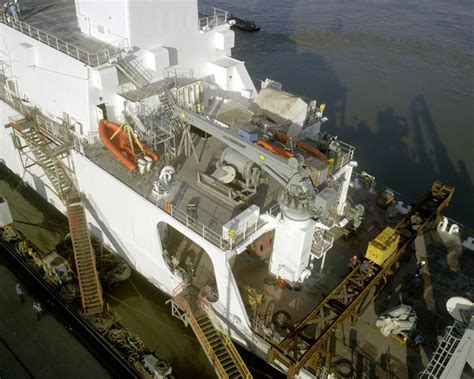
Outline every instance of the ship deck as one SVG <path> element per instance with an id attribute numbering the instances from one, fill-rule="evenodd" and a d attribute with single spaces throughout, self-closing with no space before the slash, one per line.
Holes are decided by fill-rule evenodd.
<path id="1" fill-rule="evenodd" d="M 55 1 L 41 0 L 26 0 L 21 2 L 22 10 L 21 22 L 32 27 L 29 31 L 23 27 L 22 29 L 25 34 L 32 33 L 34 39 L 37 33 L 36 28 L 48 35 L 48 37 L 41 35 L 41 41 L 45 43 L 49 42 L 52 47 L 55 47 L 54 37 L 58 39 L 91 54 L 98 53 L 111 48 L 112 46 L 103 42 L 98 39 L 88 36 L 80 31 L 76 15 L 76 10 L 75 1 L 71 0 L 59 0 Z M 124 38 L 117 36 L 117 43 Z M 106 63 L 104 59 L 99 63 Z M 19 29 L 19 25 L 15 28 Z"/>
<path id="2" fill-rule="evenodd" d="M 437 338 L 452 321 L 445 307 L 446 301 L 453 296 L 473 297 L 471 279 L 474 274 L 474 262 L 471 252 L 462 248 L 460 236 L 433 230 L 415 240 L 416 253 L 403 256 L 393 278 L 369 305 L 356 324 L 351 328 L 340 327 L 330 340 L 329 347 L 331 355 L 347 358 L 353 367 L 353 377 L 384 377 L 399 378 L 416 377 L 428 363 L 437 343 Z M 269 257 L 256 257 L 247 251 L 232 259 L 232 269 L 247 310 L 248 317 L 253 324 L 258 322 L 268 328 L 272 323 L 272 315 L 282 309 L 290 314 L 292 324 L 301 319 L 335 288 L 348 272 L 348 260 L 353 255 L 364 255 L 368 244 L 385 226 L 394 225 L 402 218 L 389 213 L 375 204 L 376 195 L 365 190 L 351 187 L 349 197 L 352 205 L 363 204 L 367 210 L 360 230 L 346 240 L 338 233 L 333 247 L 327 254 L 324 267 L 321 271 L 321 260 L 314 261 L 313 273 L 300 288 L 280 287 L 268 269 Z M 416 332 L 423 337 L 424 343 L 418 349 L 409 347 L 390 337 L 384 337 L 374 325 L 378 315 L 400 304 L 407 304 L 414 308 L 418 317 Z M 194 275 L 193 285 L 196 292 L 207 286 L 213 287 L 211 272 L 213 268 L 204 251 L 186 238 L 176 238 L 168 247 L 169 254 L 184 271 L 189 270 L 189 264 L 193 265 Z M 263 295 L 263 304 L 256 313 L 249 303 L 249 290 L 255 290 Z M 421 260 L 428 262 L 422 272 L 423 284 L 420 288 L 413 285 L 413 279 Z"/>
<path id="3" fill-rule="evenodd" d="M 402 258 L 393 278 L 371 303 L 353 328 L 340 328 L 333 336 L 329 344 L 330 353 L 348 359 L 352 362 L 355 377 L 391 377 L 395 378 L 416 377 L 418 372 L 422 371 L 437 344 L 437 337 L 453 321 L 446 310 L 446 301 L 453 296 L 473 297 L 471 280 L 474 274 L 474 262 L 471 251 L 463 250 L 459 236 L 433 230 L 416 239 L 415 244 L 416 254 L 408 254 Z M 349 258 L 353 255 L 364 256 L 368 243 L 383 230 L 385 226 L 394 225 L 400 220 L 399 216 L 390 217 L 388 212 L 375 204 L 376 195 L 361 189 L 350 188 L 349 198 L 352 205 L 363 204 L 366 210 L 365 217 L 360 230 L 346 240 L 338 235 L 333 247 L 327 254 L 324 268 L 320 270 L 321 259 L 315 263 L 312 274 L 299 289 L 281 288 L 268 271 L 268 259 L 256 257 L 245 253 L 237 256 L 233 266 L 233 271 L 243 298 L 246 302 L 247 312 L 251 322 L 259 322 L 268 327 L 272 322 L 272 317 L 275 312 L 283 310 L 290 314 L 292 323 L 299 321 L 327 296 L 347 274 Z M 419 350 L 402 345 L 399 341 L 389 337 L 384 337 L 375 326 L 376 316 L 400 304 L 406 304 L 414 307 L 418 317 L 417 331 L 425 340 Z M 263 304 L 256 314 L 249 303 L 249 289 L 255 289 L 264 296 Z M 420 260 L 428 262 L 422 271 L 423 285 L 417 288 L 412 282 Z"/>
<path id="4" fill-rule="evenodd" d="M 180 156 L 173 165 L 176 170 L 176 175 L 167 194 L 167 199 L 172 205 L 186 214 L 188 204 L 196 204 L 196 212 L 193 220 L 209 229 L 218 235 L 222 235 L 222 226 L 240 213 L 243 209 L 241 205 L 230 202 L 221 196 L 216 196 L 198 183 L 197 172 L 208 173 L 213 170 L 213 163 L 218 159 L 226 146 L 214 138 L 205 139 L 196 135 L 193 136 L 198 162 L 193 154 L 189 157 Z M 157 205 L 161 204 L 153 194 L 153 183 L 158 180 L 160 172 L 166 163 L 159 161 L 155 162 L 151 172 L 141 175 L 136 172 L 129 172 L 100 142 L 87 146 L 86 156 L 103 169 L 141 195 Z M 270 177 L 268 183 L 260 186 L 257 193 L 252 199 L 252 203 L 260 207 L 262 213 L 268 211 L 270 207 L 276 203 L 277 191 L 280 185 Z M 244 204 L 244 209 L 248 206 Z"/>
<path id="5" fill-rule="evenodd" d="M 415 240 L 416 253 L 406 255 L 401 259 L 394 276 L 385 287 L 370 304 L 352 328 L 340 327 L 330 340 L 329 350 L 332 355 L 348 360 L 352 366 L 354 377 L 381 377 L 400 378 L 415 377 L 424 369 L 437 344 L 437 337 L 453 321 L 446 310 L 446 301 L 453 296 L 473 297 L 471 279 L 474 274 L 474 262 L 471 252 L 462 248 L 460 236 L 433 230 Z M 247 310 L 247 314 L 254 327 L 257 321 L 267 328 L 271 326 L 273 313 L 282 310 L 287 311 L 293 324 L 299 321 L 339 284 L 349 271 L 348 262 L 352 255 L 364 255 L 368 244 L 386 225 L 396 225 L 401 216 L 394 216 L 375 205 L 376 195 L 361 189 L 350 188 L 351 205 L 362 204 L 366 207 L 366 215 L 360 230 L 346 239 L 338 235 L 332 249 L 328 252 L 324 266 L 321 271 L 321 260 L 314 262 L 313 274 L 306 280 L 301 288 L 280 287 L 268 269 L 269 257 L 256 257 L 247 251 L 237 256 L 232 262 L 232 269 Z M 378 315 L 400 304 L 406 304 L 413 307 L 418 317 L 416 333 L 423 337 L 424 342 L 418 349 L 401 344 L 399 340 L 383 336 L 374 325 Z M 184 270 L 189 267 L 185 262 L 192 261 L 195 274 L 193 285 L 198 290 L 212 284 L 210 273 L 213 268 L 203 251 L 196 247 L 191 240 L 179 239 L 168 250 Z M 256 313 L 249 303 L 249 290 L 255 290 L 263 295 L 263 304 Z M 414 287 L 413 279 L 421 260 L 428 262 L 422 271 L 423 283 L 421 287 Z"/>

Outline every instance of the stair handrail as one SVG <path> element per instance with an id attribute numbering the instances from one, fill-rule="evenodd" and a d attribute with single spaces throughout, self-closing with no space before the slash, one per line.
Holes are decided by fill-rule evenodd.
<path id="1" fill-rule="evenodd" d="M 74 188 L 75 184 L 73 180 L 67 171 L 66 167 L 60 159 L 56 159 L 53 155 L 50 147 L 47 145 L 40 147 L 33 142 L 29 136 L 22 132 L 17 129 L 22 136 L 25 140 L 30 142 L 34 147 L 34 149 L 41 149 L 43 153 L 49 157 L 53 162 L 54 168 L 54 172 L 50 169 L 45 169 L 38 161 L 37 164 L 41 166 L 48 177 L 52 181 L 48 174 L 50 171 L 57 178 L 59 179 L 59 172 L 60 170 L 64 177 L 68 182 L 70 189 Z M 58 192 L 57 194 L 62 201 L 66 204 L 66 199 L 67 193 L 64 192 L 60 184 L 59 187 L 54 189 Z M 19 125 L 17 120 L 13 120 L 12 122 L 17 125 Z M 30 127 L 36 131 L 36 127 L 37 126 L 33 125 Z M 40 135 L 42 134 L 39 131 L 36 132 Z M 33 150 L 33 153 L 36 157 L 36 154 Z"/>
<path id="2" fill-rule="evenodd" d="M 253 378 L 250 372 L 245 363 L 241 357 L 230 337 L 226 334 L 222 333 L 223 340 L 225 345 L 228 349 L 232 356 L 232 357 L 238 368 L 240 373 L 242 374 L 245 379 L 251 379 Z"/>
<path id="3" fill-rule="evenodd" d="M 152 75 L 141 63 L 137 58 L 128 62 L 135 70 L 141 74 L 148 83 L 152 80 L 153 76 Z"/>
<path id="4" fill-rule="evenodd" d="M 185 309 L 188 319 L 188 321 L 197 337 L 202 347 L 205 351 L 207 356 L 211 359 L 215 369 L 218 371 L 218 375 L 222 378 L 226 378 L 227 376 L 226 372 L 205 335 L 195 317 L 187 300 L 179 296 L 174 298 L 174 299 L 179 305 Z"/>
<path id="5" fill-rule="evenodd" d="M 213 291 L 209 286 L 205 286 L 200 292 L 198 298 L 198 304 L 202 310 L 206 313 L 214 327 L 219 331 L 223 341 L 228 350 L 232 357 L 239 371 L 245 379 L 251 379 L 252 376 L 245 363 L 241 357 L 230 337 L 228 335 L 222 328 L 219 322 L 217 322 L 217 317 L 212 306 L 209 301 L 205 295 L 213 295 Z"/>
<path id="6" fill-rule="evenodd" d="M 84 226 L 87 237 L 87 250 L 91 253 L 81 257 L 83 259 L 87 259 L 92 265 L 92 269 L 94 273 L 94 286 L 97 291 L 97 293 L 100 305 L 100 312 L 96 312 L 90 315 L 102 312 L 104 305 L 104 301 L 100 281 L 98 275 L 95 256 L 95 252 L 92 246 L 90 234 L 87 225 Z M 79 191 L 74 186 L 66 196 L 66 205 L 68 216 L 68 220 L 71 232 L 71 238 L 74 242 L 72 223 L 73 222 L 70 216 L 70 212 L 73 206 L 79 206 L 78 214 L 82 215 L 87 222 L 84 205 Z M 81 275 L 79 264 L 79 257 L 73 245 L 74 254 L 74 258 L 76 265 L 77 274 L 79 281 L 79 288 L 81 295 L 82 306 L 87 315 L 89 311 L 85 301 L 86 300 L 85 295 L 83 279 Z"/>
<path id="7" fill-rule="evenodd" d="M 174 298 L 178 296 L 186 287 L 188 283 L 187 282 L 187 281 L 183 279 L 173 290 L 172 292 L 172 296 L 170 297 Z"/>

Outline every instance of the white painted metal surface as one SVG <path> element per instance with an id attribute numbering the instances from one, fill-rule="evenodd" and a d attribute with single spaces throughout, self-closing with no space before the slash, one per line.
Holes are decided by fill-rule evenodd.
<path id="1" fill-rule="evenodd" d="M 18 89 L 13 95 L 60 124 L 75 136 L 75 150 L 62 162 L 73 172 L 84 199 L 91 232 L 100 240 L 124 257 L 142 274 L 170 296 L 183 279 L 166 264 L 162 241 L 163 223 L 172 227 L 203 249 L 212 262 L 219 299 L 213 306 L 232 336 L 264 358 L 268 345 L 262 338 L 254 333 L 231 265 L 232 259 L 265 233 L 275 232 L 269 268 L 270 272 L 294 284 L 308 277 L 311 256 L 325 257 L 327 248 L 318 255 L 312 250 L 316 222 L 312 214 L 289 203 L 278 216 L 270 211 L 266 213 L 256 205 L 250 205 L 235 217 L 228 217 L 216 228 L 193 218 L 174 204 L 162 205 L 166 195 L 171 194 L 179 170 L 167 169 L 153 179 L 160 182 L 166 193 L 152 196 L 153 183 L 147 183 L 155 164 L 145 159 L 142 163 L 140 176 L 115 175 L 85 154 L 87 147 L 97 142 L 98 120 L 106 116 L 112 120 L 123 121 L 123 111 L 133 108 L 138 112 L 159 102 L 152 90 L 182 79 L 189 83 L 194 80 L 207 78 L 212 95 L 222 97 L 215 107 L 216 114 L 231 103 L 240 107 L 248 106 L 258 93 L 243 63 L 231 57 L 231 49 L 234 45 L 234 33 L 228 28 L 226 11 L 214 10 L 206 17 L 199 17 L 196 0 L 167 1 L 124 0 L 102 1 L 75 0 L 78 23 L 86 42 L 90 39 L 91 51 L 81 46 L 81 55 L 74 56 L 74 45 L 68 42 L 66 52 L 58 45 L 61 38 L 45 31 L 44 38 L 36 38 L 22 25 L 0 23 L 0 31 L 5 48 L 9 53 L 7 65 L 9 87 Z M 216 134 L 222 149 L 230 146 L 238 152 L 228 156 L 241 157 L 235 170 L 245 177 L 257 166 L 276 178 L 274 186 L 302 187 L 303 195 L 313 195 L 314 189 L 308 190 L 309 181 L 296 158 L 287 159 L 269 152 L 252 141 L 245 141 L 232 131 L 232 126 L 200 114 L 188 112 L 185 117 L 203 131 Z M 12 129 L 0 127 L 0 159 L 15 173 L 61 211 L 65 212 L 62 203 L 50 189 L 51 185 L 39 167 L 33 166 L 26 172 L 12 138 Z M 339 215 L 343 214 L 352 168 L 348 163 L 352 158 L 352 149 L 345 147 L 349 153 L 333 170 L 332 179 L 339 181 L 339 187 L 331 202 Z M 134 88 L 116 67 L 121 58 L 129 60 L 133 66 L 147 73 L 147 81 L 142 88 Z M 93 50 L 98 45 L 97 39 L 108 46 L 122 50 L 119 56 L 111 57 L 110 61 L 95 60 Z M 301 125 L 306 117 L 306 103 L 296 97 L 291 119 Z M 0 125 L 6 125 L 11 117 L 21 117 L 17 111 L 0 100 Z M 146 134 L 146 128 L 134 113 L 132 119 L 142 134 Z M 212 204 L 218 221 L 226 205 Z M 144 102 L 129 100 L 133 90 Z M 140 182 L 139 176 L 149 191 L 129 183 Z M 210 95 L 198 93 L 204 97 L 203 105 L 209 101 Z M 170 113 L 180 115 L 182 110 L 177 107 Z M 324 246 L 332 247 L 333 235 Z M 302 371 L 302 378 L 309 373 Z M 276 198 L 276 190 L 270 195 Z M 272 110 L 272 104 L 265 104 Z M 191 169 L 189 175 L 196 175 Z"/>

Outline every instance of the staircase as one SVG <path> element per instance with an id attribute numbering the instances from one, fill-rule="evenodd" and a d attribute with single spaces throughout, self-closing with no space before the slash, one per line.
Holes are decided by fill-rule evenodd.
<path id="1" fill-rule="evenodd" d="M 129 57 L 125 58 L 120 58 L 117 63 L 118 68 L 138 89 L 142 89 L 150 84 L 152 79 L 152 75 L 141 65 L 137 59 L 131 59 Z"/>
<path id="2" fill-rule="evenodd" d="M 452 325 L 447 327 L 443 337 L 432 356 L 429 364 L 419 376 L 420 379 L 435 379 L 440 378 L 443 372 L 446 368 L 451 358 L 455 354 L 464 332 L 464 328 L 460 323 L 456 322 Z"/>
<path id="3" fill-rule="evenodd" d="M 229 337 L 223 334 L 216 329 L 206 313 L 203 312 L 196 321 L 202 334 L 210 347 L 210 355 L 212 355 L 212 361 L 218 361 L 219 370 L 216 369 L 220 375 L 221 378 L 251 378 L 251 375 L 234 346 Z M 193 329 L 197 335 L 196 330 Z"/>
<path id="4" fill-rule="evenodd" d="M 212 311 L 210 308 L 206 311 L 200 308 L 193 312 L 187 300 L 178 295 L 169 300 L 172 305 L 172 314 L 184 321 L 186 325 L 190 324 L 210 362 L 213 366 L 219 378 L 224 379 L 233 378 L 251 379 L 252 376 L 229 337 L 217 329 L 210 317 Z"/>
<path id="5" fill-rule="evenodd" d="M 172 129 L 174 134 L 178 135 L 184 131 L 186 124 L 181 120 L 175 116 L 174 112 L 175 108 L 173 99 L 168 91 L 163 91 L 158 97 L 163 109 L 164 113 L 169 119 L 171 122 Z"/>
<path id="6" fill-rule="evenodd" d="M 96 267 L 95 254 L 92 246 L 83 204 L 81 199 L 77 191 L 73 189 L 67 197 L 67 212 L 71 238 L 73 249 L 81 296 L 82 305 L 85 315 L 89 316 L 102 312 L 103 308 L 103 303 L 102 292 Z"/>
<path id="7" fill-rule="evenodd" d="M 73 184 L 69 176 L 60 162 L 56 157 L 57 152 L 55 153 L 51 148 L 47 139 L 38 132 L 35 127 L 31 127 L 21 133 L 30 148 L 36 160 L 36 162 L 44 171 L 60 198 L 65 202 L 68 192 L 73 188 Z"/>
<path id="8" fill-rule="evenodd" d="M 66 204 L 71 238 L 79 283 L 82 305 L 85 314 L 89 316 L 102 312 L 103 308 L 103 303 L 102 292 L 95 263 L 95 254 L 91 242 L 83 204 L 79 194 L 71 178 L 57 156 L 66 151 L 65 146 L 61 146 L 55 150 L 50 147 L 48 139 L 44 136 L 33 126 L 23 129 L 20 124 L 15 126 L 28 145 L 34 156 L 38 165 L 42 168 L 54 187 L 62 201 Z"/>

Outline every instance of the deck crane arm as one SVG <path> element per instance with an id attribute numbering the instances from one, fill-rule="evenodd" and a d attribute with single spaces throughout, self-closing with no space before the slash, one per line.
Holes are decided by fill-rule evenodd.
<path id="1" fill-rule="evenodd" d="M 301 168 L 296 158 L 287 159 L 269 152 L 255 143 L 249 142 L 242 139 L 234 132 L 230 129 L 227 129 L 213 122 L 212 120 L 188 110 L 175 105 L 175 112 L 179 112 L 187 123 L 218 139 L 228 146 L 234 149 L 263 168 L 267 172 L 275 178 L 278 182 L 287 184 L 294 175 L 298 173 L 303 174 L 307 174 L 305 169 Z"/>
<path id="2" fill-rule="evenodd" d="M 361 308 L 367 299 L 372 299 L 376 292 L 378 284 L 385 279 L 391 268 L 407 250 L 416 237 L 424 233 L 438 217 L 441 210 L 447 206 L 454 192 L 454 188 L 435 181 L 430 190 L 394 228 L 386 229 L 370 243 L 367 251 L 366 258 L 371 259 L 376 267 L 372 276 L 360 270 L 360 263 L 355 267 L 324 300 L 309 312 L 307 316 L 298 322 L 290 333 L 277 345 L 273 345 L 267 355 L 267 362 L 278 360 L 288 368 L 288 378 L 292 378 L 304 367 L 310 370 L 314 370 L 328 354 L 326 347 L 329 338 L 343 321 L 349 317 L 357 317 L 365 309 Z"/>
<path id="3" fill-rule="evenodd" d="M 316 192 L 309 177 L 310 173 L 308 169 L 304 167 L 304 161 L 301 157 L 295 156 L 288 158 L 283 157 L 273 153 L 263 148 L 257 144 L 241 139 L 233 130 L 225 128 L 213 122 L 212 120 L 175 105 L 175 112 L 179 112 L 187 123 L 218 139 L 225 144 L 235 150 L 261 167 L 261 169 L 270 175 L 285 188 L 285 197 L 295 199 L 310 212 L 316 216 L 320 215 L 319 209 L 315 209 L 315 200 Z"/>

